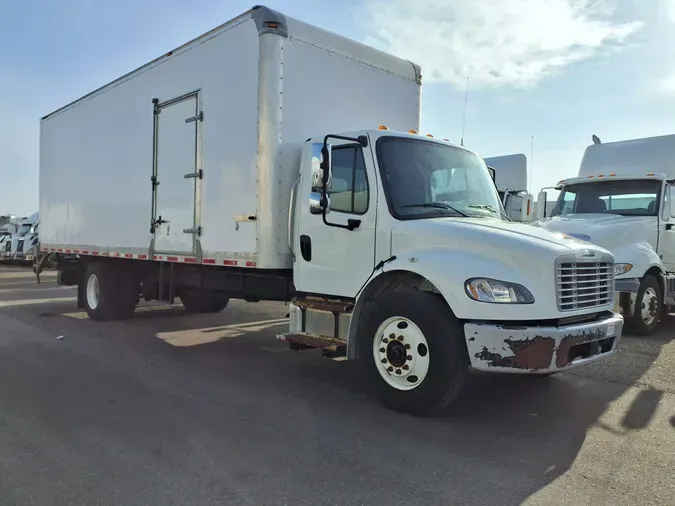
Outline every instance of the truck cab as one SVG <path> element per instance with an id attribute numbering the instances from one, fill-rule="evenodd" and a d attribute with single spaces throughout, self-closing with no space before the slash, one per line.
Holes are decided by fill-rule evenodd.
<path id="1" fill-rule="evenodd" d="M 485 164 L 494 171 L 494 179 L 500 200 L 506 214 L 511 220 L 519 222 L 531 222 L 534 218 L 533 196 L 527 192 L 527 157 L 523 153 L 484 158 Z"/>
<path id="2" fill-rule="evenodd" d="M 464 380 L 467 368 L 498 372 L 548 374 L 611 356 L 615 351 L 623 323 L 622 316 L 613 314 L 613 257 L 605 249 L 565 235 L 502 219 L 500 198 L 484 160 L 466 148 L 416 134 L 393 132 L 385 128 L 312 138 L 305 144 L 291 204 L 289 245 L 294 259 L 293 280 L 297 293 L 290 312 L 290 332 L 280 337 L 298 346 L 317 346 L 337 352 L 344 345 L 347 358 L 362 358 L 368 375 L 391 408 L 433 410 L 453 399 Z M 589 266 L 595 277 L 590 285 L 567 275 L 579 266 Z M 591 295 L 581 301 L 571 295 L 579 289 Z"/>
<path id="3" fill-rule="evenodd" d="M 616 261 L 615 268 L 616 310 L 621 311 L 626 318 L 627 329 L 638 335 L 649 335 L 655 332 L 663 308 L 672 308 L 675 304 L 675 207 L 671 204 L 675 179 L 675 135 L 606 143 L 597 142 L 587 148 L 583 156 L 578 176 L 560 181 L 556 187 L 560 193 L 550 216 L 535 223 L 538 227 L 567 234 L 604 247 L 613 253 Z"/>
<path id="4" fill-rule="evenodd" d="M 16 262 L 26 262 L 28 252 L 38 243 L 37 234 L 37 230 L 39 217 L 39 213 L 34 213 L 33 215 L 20 219 L 17 228 L 16 232 L 11 238 L 11 240 L 6 240 L 5 254 L 7 259 Z"/>

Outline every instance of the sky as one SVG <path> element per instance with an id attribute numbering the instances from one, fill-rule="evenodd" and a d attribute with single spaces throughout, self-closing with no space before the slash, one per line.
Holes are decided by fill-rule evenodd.
<path id="1" fill-rule="evenodd" d="M 484 157 L 525 152 L 531 168 L 530 192 L 536 192 L 576 173 L 584 150 L 594 133 L 606 141 L 675 133 L 675 65 L 667 63 L 675 61 L 675 0 L 344 0 L 340 1 L 268 0 L 265 5 L 289 15 L 421 64 L 423 72 L 421 131 L 459 143 L 464 123 L 464 144 Z M 38 210 L 39 118 L 249 9 L 254 4 L 237 0 L 0 0 L 0 213 L 10 212 L 22 217 Z M 466 114 L 463 122 L 467 77 L 468 85 Z"/>

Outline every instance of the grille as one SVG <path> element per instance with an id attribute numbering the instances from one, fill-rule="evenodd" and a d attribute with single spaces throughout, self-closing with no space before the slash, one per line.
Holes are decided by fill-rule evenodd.
<path id="1" fill-rule="evenodd" d="M 5 249 L 6 252 L 10 252 L 11 250 L 11 240 L 8 240 L 6 244 Z"/>
<path id="2" fill-rule="evenodd" d="M 568 311 L 589 308 L 611 304 L 613 300 L 614 284 L 614 262 L 563 262 L 558 265 L 556 276 L 557 299 L 559 311 Z"/>
<path id="3" fill-rule="evenodd" d="M 25 239 L 21 239 L 19 240 L 18 241 L 17 248 L 17 252 L 23 252 L 24 240 Z"/>

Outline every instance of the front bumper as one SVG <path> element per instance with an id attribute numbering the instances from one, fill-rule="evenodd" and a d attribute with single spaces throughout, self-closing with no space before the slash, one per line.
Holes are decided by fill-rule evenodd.
<path id="1" fill-rule="evenodd" d="M 471 366 L 481 371 L 538 374 L 561 371 L 610 357 L 615 354 L 623 330 L 623 319 L 621 315 L 614 314 L 600 320 L 573 325 L 540 327 L 532 326 L 518 326 L 516 321 L 511 325 L 499 325 L 487 323 L 468 323 L 464 325 L 464 330 Z"/>

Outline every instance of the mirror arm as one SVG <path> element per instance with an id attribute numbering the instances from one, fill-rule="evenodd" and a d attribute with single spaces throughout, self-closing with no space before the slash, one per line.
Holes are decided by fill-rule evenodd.
<path id="1" fill-rule="evenodd" d="M 326 211 L 328 206 L 327 185 L 328 174 L 330 169 L 330 164 L 328 158 L 324 156 L 321 162 L 322 176 L 322 189 L 321 196 L 322 218 L 323 222 L 326 226 L 344 229 L 352 231 L 360 226 L 362 220 L 354 219 L 348 219 L 348 225 L 327 222 Z M 334 139 L 350 141 L 358 143 L 362 147 L 368 147 L 368 136 L 362 135 L 357 138 L 329 134 L 324 137 L 322 152 L 323 156 L 327 153 L 328 139 Z"/>

